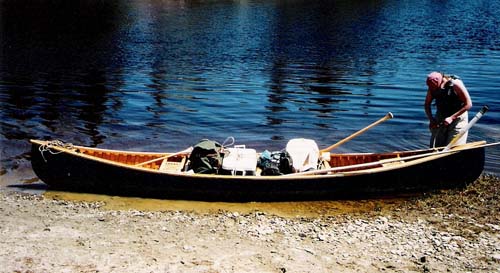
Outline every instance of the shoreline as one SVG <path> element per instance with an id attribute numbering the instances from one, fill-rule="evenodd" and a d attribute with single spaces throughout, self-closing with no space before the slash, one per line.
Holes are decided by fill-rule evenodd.
<path id="1" fill-rule="evenodd" d="M 0 211 L 5 216 L 0 219 L 0 272 L 204 272 L 441 272 L 500 272 L 500 180 L 498 176 L 484 175 L 465 189 L 444 191 L 412 198 L 385 209 L 375 207 L 362 211 L 341 212 L 337 214 L 309 216 L 284 216 L 258 208 L 252 211 L 240 212 L 230 208 L 210 212 L 169 209 L 155 211 L 107 208 L 104 201 L 70 201 L 25 193 L 0 191 Z"/>

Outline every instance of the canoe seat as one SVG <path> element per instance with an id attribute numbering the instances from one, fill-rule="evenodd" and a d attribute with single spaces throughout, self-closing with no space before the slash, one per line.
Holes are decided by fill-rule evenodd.
<path id="1" fill-rule="evenodd" d="M 164 172 L 181 172 L 186 162 L 186 156 L 183 156 L 181 161 L 169 161 L 169 158 L 164 159 L 161 164 L 159 168 L 159 171 Z"/>
<path id="2" fill-rule="evenodd" d="M 331 158 L 331 156 L 330 152 L 322 152 L 319 158 L 318 169 L 327 169 L 331 168 L 330 162 Z"/>

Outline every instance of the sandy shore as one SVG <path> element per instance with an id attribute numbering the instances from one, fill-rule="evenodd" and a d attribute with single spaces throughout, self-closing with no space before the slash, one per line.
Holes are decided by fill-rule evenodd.
<path id="1" fill-rule="evenodd" d="M 281 216 L 264 211 L 239 212 L 235 210 L 221 210 L 217 212 L 174 210 L 157 211 L 108 209 L 103 201 L 90 202 L 55 200 L 51 197 L 0 191 L 0 272 L 7 272 L 500 272 L 500 178 L 492 176 L 484 176 L 466 189 L 443 192 L 410 199 L 385 209 L 375 207 L 369 211 L 310 216 Z"/>

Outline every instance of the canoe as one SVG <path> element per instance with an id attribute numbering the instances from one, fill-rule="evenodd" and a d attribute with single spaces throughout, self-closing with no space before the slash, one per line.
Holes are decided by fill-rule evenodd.
<path id="1" fill-rule="evenodd" d="M 462 187 L 476 180 L 483 173 L 486 142 L 482 141 L 457 146 L 448 151 L 437 149 L 427 149 L 380 153 L 331 153 L 327 160 L 330 167 L 325 169 L 277 176 L 202 174 L 195 174 L 182 171 L 186 158 L 186 153 L 137 152 L 94 148 L 69 144 L 57 144 L 53 141 L 31 140 L 32 146 L 31 162 L 34 171 L 41 180 L 49 185 L 49 189 L 128 196 L 175 199 L 223 201 L 273 201 L 296 200 L 324 200 L 373 197 L 425 192 L 433 190 Z"/>

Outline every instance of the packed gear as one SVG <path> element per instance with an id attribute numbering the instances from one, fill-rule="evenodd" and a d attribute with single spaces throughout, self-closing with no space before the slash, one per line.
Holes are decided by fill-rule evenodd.
<path id="1" fill-rule="evenodd" d="M 298 138 L 289 140 L 286 146 L 286 150 L 290 155 L 293 161 L 293 167 L 296 172 L 302 172 L 312 170 L 316 170 L 318 166 L 318 163 L 320 155 L 319 149 L 315 141 L 311 139 Z"/>
<path id="2" fill-rule="evenodd" d="M 193 147 L 193 149 L 189 157 L 188 171 L 192 169 L 195 173 L 206 174 L 217 174 L 222 164 L 222 156 L 221 154 L 223 146 L 218 142 L 206 139 L 203 139 Z"/>
<path id="3" fill-rule="evenodd" d="M 255 149 L 249 149 L 244 146 L 246 145 L 236 145 L 232 148 L 228 148 L 224 149 L 224 156 L 222 166 L 223 174 L 240 175 L 254 175 L 256 171 L 257 163 L 257 154 Z"/>
<path id="4" fill-rule="evenodd" d="M 292 159 L 289 154 L 286 150 L 270 152 L 267 150 L 260 155 L 257 165 L 257 167 L 261 169 L 261 176 L 271 176 L 287 174 L 294 172 L 293 167 Z"/>

